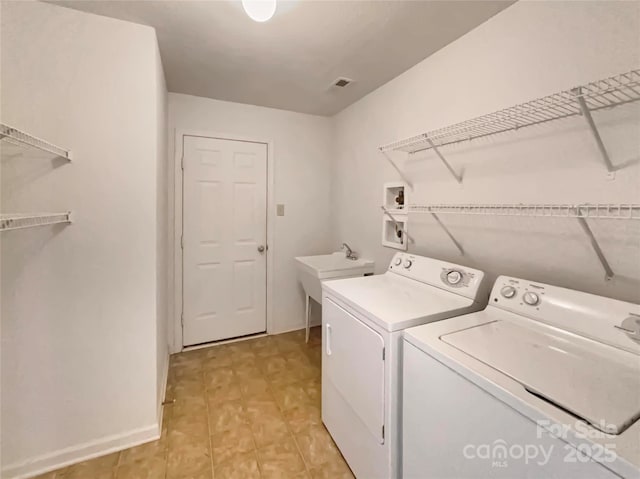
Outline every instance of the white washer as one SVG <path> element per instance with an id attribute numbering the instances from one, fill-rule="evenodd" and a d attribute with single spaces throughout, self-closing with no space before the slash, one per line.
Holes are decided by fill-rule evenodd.
<path id="1" fill-rule="evenodd" d="M 400 414 L 399 383 L 401 376 L 401 335 L 405 328 L 443 319 L 481 309 L 488 295 L 483 272 L 429 258 L 403 253 L 396 253 L 387 271 L 381 275 L 323 282 L 323 296 L 322 419 L 355 475 L 361 479 L 382 478 L 395 478 L 400 476 Z"/>
<path id="2" fill-rule="evenodd" d="M 493 477 L 498 478 L 640 478 L 640 306 L 589 294 L 515 278 L 501 276 L 496 280 L 487 309 L 439 323 L 421 326 L 405 331 L 403 384 L 403 471 L 405 479 L 430 477 L 447 478 Z"/>

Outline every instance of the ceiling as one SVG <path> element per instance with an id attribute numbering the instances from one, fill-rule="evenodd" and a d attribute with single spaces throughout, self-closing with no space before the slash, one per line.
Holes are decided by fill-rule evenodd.
<path id="1" fill-rule="evenodd" d="M 275 16 L 267 23 L 256 23 L 245 14 L 238 0 L 197 1 L 189 0 L 147 0 L 125 1 L 103 0 L 51 0 L 49 3 L 151 26 L 156 28 L 168 89 L 173 92 L 322 115 L 333 115 L 511 5 L 513 1 L 413 1 L 396 0 L 342 1 L 279 0 Z M 354 79 L 353 83 L 342 89 L 330 86 L 339 76 Z"/>

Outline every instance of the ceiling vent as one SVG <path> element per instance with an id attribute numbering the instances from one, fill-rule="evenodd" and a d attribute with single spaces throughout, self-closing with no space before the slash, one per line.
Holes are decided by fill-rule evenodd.
<path id="1" fill-rule="evenodd" d="M 332 86 L 343 88 L 347 86 L 353 82 L 353 80 L 343 77 L 338 77 L 332 84 Z"/>

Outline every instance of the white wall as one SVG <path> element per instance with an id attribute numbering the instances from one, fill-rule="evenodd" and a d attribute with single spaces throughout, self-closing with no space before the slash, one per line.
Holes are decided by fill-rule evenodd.
<path id="1" fill-rule="evenodd" d="M 176 129 L 234 135 L 241 137 L 273 142 L 275 203 L 285 203 L 285 217 L 274 217 L 274 243 L 269 245 L 273 260 L 273 321 L 270 332 L 275 333 L 303 327 L 303 293 L 297 282 L 294 256 L 319 254 L 331 251 L 330 236 L 330 212 L 329 208 L 331 145 L 332 131 L 330 118 L 202 98 L 186 95 L 169 93 L 169 134 L 170 170 L 175 174 L 180 165 L 174 162 L 174 142 Z M 174 225 L 173 213 L 169 219 L 170 228 Z M 170 196 L 170 209 L 174 204 L 174 195 Z"/>
<path id="2" fill-rule="evenodd" d="M 158 363 L 155 356 L 163 344 L 157 338 L 162 300 L 155 295 L 161 280 L 162 242 L 156 242 L 156 233 L 161 230 L 157 190 L 164 180 L 157 158 L 164 156 L 161 120 L 163 85 L 158 63 L 156 36 L 151 28 L 36 2 L 2 2 L 2 121 L 72 149 L 75 161 L 71 164 L 17 157 L 2 158 L 2 211 L 73 211 L 74 222 L 71 226 L 45 227 L 2 233 L 2 440 L 3 478 L 32 473 L 157 436 Z"/>
<path id="3" fill-rule="evenodd" d="M 333 244 L 345 239 L 364 254 L 375 259 L 378 273 L 386 267 L 393 251 L 380 246 L 382 183 L 398 179 L 397 174 L 377 151 L 377 146 L 424 131 L 440 127 L 640 66 L 640 4 L 636 2 L 519 2 L 335 116 L 335 146 L 332 180 Z M 613 181 L 607 180 L 605 170 L 582 118 L 442 149 L 456 170 L 464 170 L 464 184 L 459 187 L 432 152 L 402 166 L 417 184 L 411 202 L 436 203 L 529 203 L 640 202 L 640 138 L 638 105 L 594 114 L 614 164 L 622 166 Z M 640 232 L 635 222 L 595 221 L 591 224 L 617 276 L 611 283 L 604 280 L 604 272 L 576 220 L 442 215 L 442 219 L 467 252 L 463 258 L 431 218 L 413 215 L 408 231 L 417 239 L 410 251 L 475 267 L 496 274 L 507 274 L 637 302 L 640 298 Z"/>

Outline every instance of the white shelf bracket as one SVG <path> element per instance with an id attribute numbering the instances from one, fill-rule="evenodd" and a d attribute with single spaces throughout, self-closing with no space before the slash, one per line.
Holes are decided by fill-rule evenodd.
<path id="1" fill-rule="evenodd" d="M 0 231 L 7 231 L 42 226 L 47 226 L 66 223 L 68 224 L 72 223 L 71 212 L 67 212 L 63 213 L 45 213 L 23 214 L 0 214 Z"/>
<path id="2" fill-rule="evenodd" d="M 578 87 L 571 90 L 571 91 L 575 96 L 583 116 L 591 132 L 608 172 L 612 178 L 615 174 L 615 168 L 611 161 L 608 153 L 596 126 L 588 106 L 582 94 L 582 88 Z"/>
<path id="3" fill-rule="evenodd" d="M 425 139 L 431 147 L 438 157 L 446 167 L 454 178 L 460 185 L 462 182 L 462 176 L 457 174 L 452 167 L 443 156 L 436 145 L 432 141 L 432 140 L 425 135 Z"/>
<path id="4" fill-rule="evenodd" d="M 402 225 L 401 224 L 388 210 L 385 206 L 381 206 L 381 208 L 385 215 L 394 222 L 396 226 Z M 402 233 L 404 234 L 407 239 L 408 242 L 415 244 L 415 240 L 409 235 L 405 228 L 401 228 Z"/>
<path id="5" fill-rule="evenodd" d="M 454 237 L 448 229 L 436 214 L 432 212 L 430 212 L 430 213 L 435 220 L 444 231 L 459 251 L 462 256 L 466 255 L 462 246 Z"/>
<path id="6" fill-rule="evenodd" d="M 72 158 L 71 151 L 59 147 L 39 138 L 5 124 L 0 124 L 0 140 L 8 139 L 5 141 L 17 144 L 27 147 L 35 148 L 48 153 L 65 160 L 71 162 Z"/>
<path id="7" fill-rule="evenodd" d="M 412 183 L 395 163 L 391 157 L 386 151 L 381 148 L 379 148 L 380 151 L 384 156 L 387 160 L 397 172 L 404 182 L 413 190 L 413 185 Z"/>
<path id="8" fill-rule="evenodd" d="M 589 239 L 592 247 L 597 256 L 605 271 L 605 280 L 609 281 L 614 277 L 614 273 L 607 260 L 602 250 L 586 220 L 585 217 L 579 216 L 578 215 L 577 219 L 582 229 Z M 576 207 L 576 211 L 580 216 L 581 212 L 580 207 Z"/>

